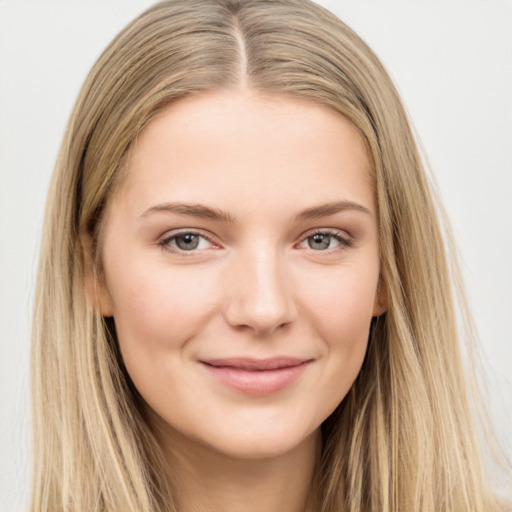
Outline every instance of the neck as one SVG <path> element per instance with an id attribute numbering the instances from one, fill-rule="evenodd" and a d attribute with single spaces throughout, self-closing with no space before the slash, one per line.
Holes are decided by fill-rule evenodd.
<path id="1" fill-rule="evenodd" d="M 314 475 L 320 452 L 321 439 L 320 430 L 316 431 L 291 451 L 276 456 L 265 458 L 238 458 L 224 454 L 195 442 L 175 431 L 170 438 L 167 428 L 165 439 L 160 431 L 157 435 L 171 469 L 169 477 L 179 512 L 260 512 L 312 512 L 317 509 L 314 490 Z"/>

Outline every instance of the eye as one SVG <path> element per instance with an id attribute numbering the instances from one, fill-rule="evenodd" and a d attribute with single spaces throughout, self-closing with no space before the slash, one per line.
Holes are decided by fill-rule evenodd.
<path id="1" fill-rule="evenodd" d="M 338 231 L 320 230 L 306 237 L 299 247 L 308 248 L 318 251 L 326 251 L 332 249 L 342 250 L 343 248 L 351 246 L 352 242 L 348 237 L 344 236 Z"/>
<path id="2" fill-rule="evenodd" d="M 214 245 L 207 238 L 199 233 L 190 231 L 182 231 L 184 232 L 175 233 L 162 239 L 158 243 L 163 249 L 169 252 L 185 255 L 184 253 L 192 253 L 201 250 L 207 249 Z"/>

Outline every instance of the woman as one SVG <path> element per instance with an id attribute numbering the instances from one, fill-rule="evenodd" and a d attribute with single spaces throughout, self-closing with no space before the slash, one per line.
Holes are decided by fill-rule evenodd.
<path id="1" fill-rule="evenodd" d="M 103 53 L 85 82 L 68 127 L 49 197 L 35 317 L 33 362 L 36 446 L 33 510 L 288 510 L 327 511 L 350 510 L 499 510 L 484 481 L 463 375 L 448 266 L 433 199 L 398 95 L 376 56 L 351 30 L 324 9 L 305 1 L 187 1 L 159 3 L 127 26 Z"/>

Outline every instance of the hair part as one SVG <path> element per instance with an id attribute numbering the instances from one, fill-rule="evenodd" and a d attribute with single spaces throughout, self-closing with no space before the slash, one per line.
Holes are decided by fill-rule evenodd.
<path id="1" fill-rule="evenodd" d="M 168 471 L 155 439 L 140 412 L 139 397 L 124 368 L 112 321 L 103 318 L 85 294 L 88 276 L 101 273 L 101 226 L 106 205 L 123 178 L 128 152 L 140 132 L 171 102 L 206 91 L 242 87 L 264 94 L 286 94 L 315 102 L 342 114 L 358 128 L 367 146 L 377 201 L 382 272 L 389 312 L 373 321 L 370 341 L 363 368 L 345 399 L 323 425 L 324 447 L 316 487 L 322 502 L 321 511 L 487 511 L 497 510 L 485 482 L 466 389 L 451 283 L 459 277 L 450 274 L 436 205 L 409 124 L 395 87 L 377 57 L 355 33 L 328 11 L 307 0 L 172 0 L 154 5 L 129 24 L 109 45 L 90 71 L 74 107 L 58 158 L 48 198 L 35 309 L 32 360 L 35 444 L 35 463 L 32 511 L 176 511 L 172 490 L 164 478 Z M 83 248 L 89 236 L 90 249 Z"/>

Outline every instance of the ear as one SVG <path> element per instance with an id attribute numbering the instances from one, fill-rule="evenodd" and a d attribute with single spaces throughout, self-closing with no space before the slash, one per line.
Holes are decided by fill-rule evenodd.
<path id="1" fill-rule="evenodd" d="M 383 314 L 387 311 L 388 300 L 387 299 L 387 287 L 384 280 L 381 275 L 378 282 L 375 297 L 373 311 L 372 316 L 375 317 L 381 316 Z"/>
<path id="2" fill-rule="evenodd" d="M 88 300 L 95 310 L 105 317 L 109 317 L 113 316 L 113 304 L 106 283 L 104 271 L 97 268 L 95 261 L 92 237 L 88 234 L 81 234 L 80 241 L 84 257 L 84 270 L 85 292 Z"/>

